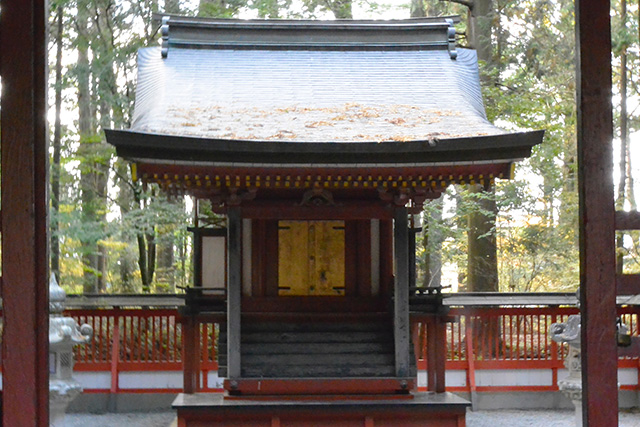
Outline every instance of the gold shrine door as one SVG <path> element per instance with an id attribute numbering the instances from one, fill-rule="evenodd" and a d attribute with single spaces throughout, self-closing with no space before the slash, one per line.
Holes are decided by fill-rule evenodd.
<path id="1" fill-rule="evenodd" d="M 345 296 L 345 221 L 278 221 L 278 296 Z"/>

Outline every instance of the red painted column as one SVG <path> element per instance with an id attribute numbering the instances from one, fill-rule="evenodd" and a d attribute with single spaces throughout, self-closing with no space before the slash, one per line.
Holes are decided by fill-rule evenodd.
<path id="1" fill-rule="evenodd" d="M 120 355 L 120 321 L 121 317 L 119 316 L 114 319 L 114 325 L 112 341 L 111 368 L 111 387 L 110 391 L 113 395 L 119 391 L 119 371 L 118 367 Z"/>
<path id="2" fill-rule="evenodd" d="M 583 420 L 585 426 L 613 427 L 618 425 L 617 354 L 615 336 L 616 308 L 614 206 L 612 163 L 612 142 L 611 55 L 610 0 L 576 0 L 576 22 L 578 50 L 577 88 L 578 116 L 578 151 L 580 211 L 580 262 L 583 402 Z"/>
<path id="3" fill-rule="evenodd" d="M 446 367 L 447 345 L 446 332 L 447 324 L 443 318 L 439 316 L 436 316 L 435 321 L 436 344 L 437 348 L 435 362 L 435 378 L 436 382 L 435 391 L 438 393 L 444 393 L 446 390 L 446 380 L 445 376 L 446 372 Z"/>
<path id="4" fill-rule="evenodd" d="M 436 392 L 437 386 L 436 372 L 437 368 L 436 359 L 437 347 L 438 343 L 436 329 L 436 321 L 435 317 L 430 317 L 426 323 L 427 334 L 426 350 L 427 374 L 427 391 Z"/>
<path id="5" fill-rule="evenodd" d="M 3 426 L 48 426 L 48 257 L 47 242 L 48 184 L 46 106 L 46 32 L 47 10 L 44 0 L 3 0 L 0 27 L 0 73 L 2 77 L 1 121 L 2 183 L 2 256 L 4 337 L 3 342 Z"/>
<path id="6" fill-rule="evenodd" d="M 446 385 L 445 381 L 447 345 L 446 338 L 446 322 L 438 316 L 432 316 L 427 323 L 427 381 L 428 383 L 427 387 L 428 391 L 432 391 L 438 393 L 442 393 L 446 391 Z"/>
<path id="7" fill-rule="evenodd" d="M 182 320 L 183 358 L 183 389 L 184 393 L 194 393 L 198 391 L 199 385 L 200 366 L 199 364 L 200 350 L 199 346 L 200 342 L 199 338 L 199 321 L 192 315 L 185 315 Z"/>

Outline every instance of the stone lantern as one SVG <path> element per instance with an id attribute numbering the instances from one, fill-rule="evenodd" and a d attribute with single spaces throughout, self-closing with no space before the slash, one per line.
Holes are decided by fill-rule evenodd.
<path id="1" fill-rule="evenodd" d="M 73 347 L 78 344 L 85 344 L 91 339 L 93 332 L 92 327 L 86 324 L 79 327 L 73 318 L 62 316 L 65 307 L 66 293 L 58 284 L 53 273 L 50 280 L 50 291 L 49 308 L 50 312 L 49 331 L 49 364 L 50 380 L 49 384 L 50 420 L 52 425 L 63 417 L 70 402 L 82 392 L 82 387 L 72 376 L 74 363 L 73 356 Z"/>
<path id="2" fill-rule="evenodd" d="M 580 315 L 570 315 L 566 322 L 560 323 L 553 323 L 550 328 L 551 338 L 555 341 L 561 343 L 568 343 L 569 351 L 565 359 L 564 364 L 569 373 L 568 377 L 558 382 L 558 386 L 562 393 L 571 400 L 575 408 L 576 426 L 582 426 L 582 410 L 581 406 L 582 398 L 581 359 L 581 348 L 580 333 L 581 335 Z"/>
<path id="3" fill-rule="evenodd" d="M 550 327 L 551 338 L 555 341 L 561 343 L 568 343 L 569 351 L 565 359 L 564 364 L 570 374 L 563 380 L 558 381 L 558 386 L 562 393 L 571 400 L 575 407 L 575 418 L 577 427 L 582 427 L 582 388 L 581 365 L 581 319 L 580 315 L 570 315 L 565 323 L 553 323 Z M 616 338 L 619 346 L 629 346 L 631 342 L 627 326 L 619 320 L 616 329 Z"/>

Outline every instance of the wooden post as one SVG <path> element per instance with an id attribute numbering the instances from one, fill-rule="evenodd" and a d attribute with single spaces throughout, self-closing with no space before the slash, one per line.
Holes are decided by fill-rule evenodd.
<path id="1" fill-rule="evenodd" d="M 198 335 L 198 345 L 202 339 L 202 343 L 200 346 L 199 344 L 200 354 L 197 360 L 197 368 L 198 376 L 201 377 L 200 385 L 199 390 L 205 390 L 209 388 L 208 383 L 208 369 L 203 369 L 201 361 L 208 362 L 209 338 L 209 325 L 206 323 L 202 323 L 202 327 L 197 327 Z M 215 331 L 215 326 L 211 328 Z M 214 359 L 215 361 L 215 354 Z"/>
<path id="2" fill-rule="evenodd" d="M 446 385 L 445 381 L 446 367 L 447 344 L 446 337 L 446 332 L 447 324 L 441 316 L 435 316 L 435 330 L 436 336 L 435 338 L 436 342 L 435 365 L 435 376 L 436 382 L 435 391 L 438 393 L 444 393 Z"/>
<path id="3" fill-rule="evenodd" d="M 409 376 L 410 368 L 410 332 L 409 309 L 409 273 L 408 268 L 409 264 L 408 243 L 408 220 L 406 207 L 399 207 L 395 209 L 394 220 L 395 279 L 394 284 L 394 326 L 395 358 L 396 376 L 401 377 L 405 377 Z"/>
<path id="4" fill-rule="evenodd" d="M 120 320 L 122 319 L 121 315 L 114 318 L 114 325 L 112 338 L 111 371 L 111 383 L 110 394 L 116 394 L 119 390 L 119 370 L 118 363 L 119 365 L 120 345 Z"/>
<path id="5" fill-rule="evenodd" d="M 615 335 L 616 307 L 614 205 L 612 166 L 612 108 L 610 1 L 577 0 L 576 5 L 576 22 L 578 53 L 577 86 L 578 110 L 578 166 L 580 209 L 580 277 L 583 405 L 583 421 L 585 426 L 610 427 L 618 425 L 617 354 Z"/>
<path id="6" fill-rule="evenodd" d="M 227 305 L 227 328 L 228 352 L 227 356 L 228 378 L 232 380 L 241 377 L 241 355 L 240 351 L 241 333 L 241 304 L 242 284 L 241 280 L 242 266 L 242 221 L 240 208 L 236 206 L 228 208 L 227 215 L 228 225 L 227 223 L 228 264 Z"/>
<path id="7" fill-rule="evenodd" d="M 202 287 L 203 280 L 202 279 L 203 262 L 202 255 L 202 244 L 203 236 L 199 228 L 193 228 L 193 240 L 194 250 L 193 254 L 194 260 L 194 287 Z"/>
<path id="8" fill-rule="evenodd" d="M 427 332 L 426 333 L 427 338 L 426 347 L 427 376 L 427 391 L 436 392 L 436 386 L 437 382 L 436 375 L 436 366 L 435 359 L 436 361 L 437 342 L 435 328 L 435 317 L 430 317 L 426 323 Z"/>
<path id="9" fill-rule="evenodd" d="M 3 399 L 2 419 L 5 426 L 49 426 L 48 401 L 48 261 L 48 160 L 46 110 L 47 91 L 46 28 L 48 9 L 44 0 L 3 0 L 0 27 L 0 72 L 2 76 L 1 122 L 2 182 L 2 217 L 3 341 L 2 345 Z"/>
<path id="10" fill-rule="evenodd" d="M 416 257 L 416 231 L 414 227 L 409 230 L 408 245 L 408 266 L 409 286 L 413 287 L 417 286 Z"/>
<path id="11" fill-rule="evenodd" d="M 473 410 L 477 407 L 477 393 L 475 373 L 475 364 L 476 356 L 474 351 L 473 330 L 471 325 L 472 317 L 473 316 L 467 315 L 465 325 L 465 334 L 468 368 L 468 383 Z"/>
<path id="12" fill-rule="evenodd" d="M 182 322 L 183 356 L 183 389 L 184 393 L 194 393 L 198 391 L 200 370 L 198 361 L 200 356 L 199 323 L 195 315 L 191 314 L 183 317 Z"/>
<path id="13" fill-rule="evenodd" d="M 447 352 L 446 341 L 446 323 L 438 316 L 432 316 L 427 323 L 427 362 L 428 372 L 427 370 L 428 391 L 432 391 L 438 393 L 445 392 L 446 353 Z"/>

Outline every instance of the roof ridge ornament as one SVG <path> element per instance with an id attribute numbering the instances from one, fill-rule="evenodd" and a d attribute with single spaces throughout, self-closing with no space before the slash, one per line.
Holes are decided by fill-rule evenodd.
<path id="1" fill-rule="evenodd" d="M 167 58 L 168 54 L 169 46 L 169 24 L 170 16 L 162 16 L 161 34 L 162 38 L 161 50 L 161 54 L 162 58 Z"/>
<path id="2" fill-rule="evenodd" d="M 167 59 L 169 48 L 205 49 L 278 50 L 330 50 L 334 51 L 355 50 L 391 51 L 404 50 L 448 50 L 451 59 L 457 59 L 454 24 L 460 21 L 455 17 L 425 18 L 421 20 L 345 20 L 326 21 L 261 19 L 263 20 L 211 19 L 170 15 L 161 15 L 161 57 Z"/>
<path id="3" fill-rule="evenodd" d="M 447 32 L 448 40 L 448 49 L 450 56 L 451 60 L 456 60 L 458 55 L 456 48 L 456 31 L 454 25 L 454 21 L 449 18 L 444 19 L 449 25 Z"/>

